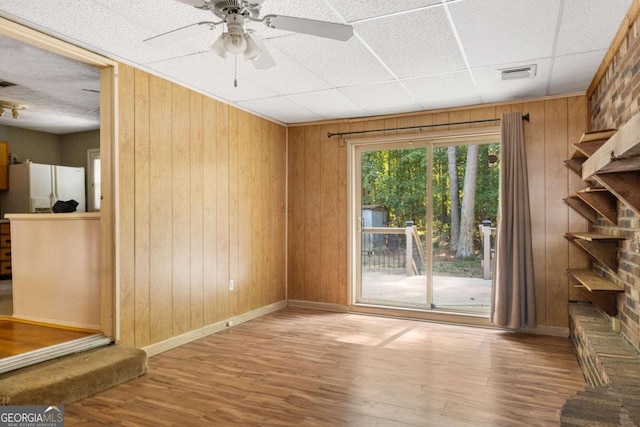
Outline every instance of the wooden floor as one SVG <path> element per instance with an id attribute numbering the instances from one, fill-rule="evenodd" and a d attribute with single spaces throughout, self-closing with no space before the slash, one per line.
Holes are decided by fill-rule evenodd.
<path id="1" fill-rule="evenodd" d="M 272 425 L 325 426 L 555 426 L 559 424 L 559 411 L 566 399 L 586 387 L 569 339 L 507 333 L 500 331 L 352 314 L 323 312 L 288 308 L 150 358 L 148 373 L 140 378 L 92 397 L 65 407 L 65 425 L 139 425 L 266 426 Z"/>
<path id="2" fill-rule="evenodd" d="M 9 319 L 0 319 L 0 358 L 9 357 L 69 341 L 89 336 L 96 332 L 71 330 L 64 328 L 59 328 L 27 323 Z"/>

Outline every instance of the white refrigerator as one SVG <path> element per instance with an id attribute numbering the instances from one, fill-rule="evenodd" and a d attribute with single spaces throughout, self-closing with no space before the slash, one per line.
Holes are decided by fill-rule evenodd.
<path id="1" fill-rule="evenodd" d="M 5 213 L 41 213 L 52 212 L 52 207 L 57 200 L 67 201 L 72 199 L 78 202 L 77 212 L 86 212 L 85 187 L 85 170 L 81 167 L 71 167 L 40 164 L 30 162 L 26 163 L 9 165 L 9 190 L 0 195 L 0 211 L 3 218 Z"/>

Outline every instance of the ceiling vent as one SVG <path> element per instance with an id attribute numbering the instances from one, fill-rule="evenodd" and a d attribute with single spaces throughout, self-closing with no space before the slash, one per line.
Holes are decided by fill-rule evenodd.
<path id="1" fill-rule="evenodd" d="M 537 64 L 530 65 L 498 70 L 500 71 L 500 80 L 512 80 L 517 79 L 532 78 L 536 76 Z"/>
<path id="2" fill-rule="evenodd" d="M 16 84 L 6 81 L 0 80 L 0 87 L 5 88 L 3 87 L 7 87 L 16 86 Z"/>

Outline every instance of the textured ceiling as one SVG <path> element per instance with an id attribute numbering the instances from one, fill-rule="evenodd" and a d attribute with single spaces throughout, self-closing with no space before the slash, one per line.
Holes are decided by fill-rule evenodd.
<path id="1" fill-rule="evenodd" d="M 216 20 L 214 15 L 173 0 L 55 0 L 0 0 L 1 16 L 120 61 L 126 62 L 257 114 L 286 124 L 319 120 L 398 113 L 586 91 L 632 0 L 406 0 L 402 1 L 334 0 L 265 0 L 261 15 L 278 14 L 352 24 L 356 35 L 346 43 L 276 30 L 257 23 L 248 23 L 264 41 L 278 65 L 270 70 L 257 70 L 248 62 L 237 60 L 238 88 L 234 87 L 234 59 L 223 60 L 207 49 L 221 29 L 160 49 L 143 44 L 144 39 L 203 20 Z M 28 47 L 15 46 L 8 40 L 0 40 L 0 80 L 8 80 L 22 87 L 0 88 L 0 99 L 27 104 L 30 108 L 22 113 L 23 121 L 0 116 L 0 124 L 20 125 L 60 133 L 97 128 L 97 94 L 82 89 L 98 89 L 97 71 Z M 537 64 L 536 78 L 501 82 L 498 69 Z"/>

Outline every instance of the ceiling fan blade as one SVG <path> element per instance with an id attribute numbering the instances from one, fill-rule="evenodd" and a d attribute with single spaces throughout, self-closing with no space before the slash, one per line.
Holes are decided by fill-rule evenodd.
<path id="1" fill-rule="evenodd" d="M 276 65 L 275 61 L 271 55 L 268 51 L 264 43 L 259 37 L 256 36 L 251 38 L 259 48 L 261 52 L 257 58 L 252 61 L 256 69 L 267 69 L 272 67 Z"/>
<path id="2" fill-rule="evenodd" d="M 176 0 L 176 1 L 192 6 L 201 8 L 199 7 L 201 7 L 205 6 L 205 2 L 202 0 Z"/>
<path id="3" fill-rule="evenodd" d="M 149 46 L 156 47 L 163 47 L 205 33 L 215 28 L 215 23 L 205 21 L 186 26 L 143 40 L 143 42 Z"/>
<path id="4" fill-rule="evenodd" d="M 343 41 L 350 39 L 353 34 L 353 26 L 335 23 L 295 17 L 275 15 L 266 15 L 263 19 L 266 25 L 272 28 L 322 37 Z"/>

